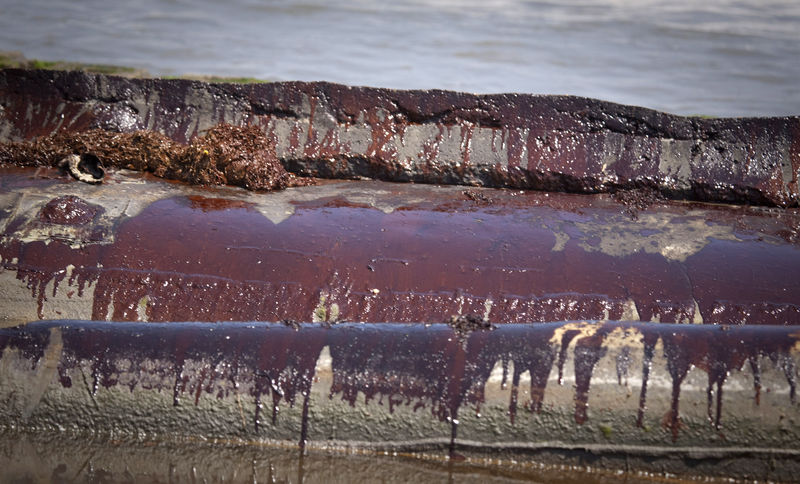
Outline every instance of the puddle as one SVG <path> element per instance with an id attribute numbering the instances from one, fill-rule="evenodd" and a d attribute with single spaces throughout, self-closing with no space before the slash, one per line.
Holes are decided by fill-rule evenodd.
<path id="1" fill-rule="evenodd" d="M 233 483 L 400 483 L 404 482 L 423 483 L 457 482 L 462 483 L 511 483 L 522 482 L 572 484 L 611 484 L 623 479 L 629 483 L 652 483 L 666 480 L 641 476 L 587 471 L 566 466 L 545 468 L 535 465 L 515 464 L 509 461 L 498 463 L 451 462 L 407 455 L 394 456 L 373 454 L 349 455 L 340 452 L 313 451 L 301 456 L 298 451 L 265 445 L 252 445 L 197 441 L 174 443 L 143 440 L 136 441 L 106 440 L 96 437 L 81 438 L 58 434 L 36 435 L 0 433 L 0 464 L 5 482 L 166 483 L 224 482 Z M 668 482 L 682 482 L 671 478 Z"/>

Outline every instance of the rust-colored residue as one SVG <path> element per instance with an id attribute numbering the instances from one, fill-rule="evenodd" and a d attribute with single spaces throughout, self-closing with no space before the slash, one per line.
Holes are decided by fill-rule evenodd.
<path id="1" fill-rule="evenodd" d="M 204 212 L 215 211 L 221 211 L 233 209 L 252 209 L 253 203 L 240 200 L 232 200 L 224 198 L 209 197 L 198 195 L 190 195 L 186 197 L 193 209 L 198 209 Z"/>
<path id="2" fill-rule="evenodd" d="M 279 82 L 247 85 L 215 84 L 163 79 L 127 79 L 76 72 L 0 69 L 0 131 L 6 140 L 28 140 L 63 130 L 77 132 L 93 128 L 126 132 L 158 132 L 175 141 L 186 144 L 217 123 L 256 126 L 274 142 L 277 156 L 291 173 L 332 178 L 366 177 L 392 180 L 589 193 L 614 192 L 646 186 L 668 198 L 764 205 L 797 206 L 800 134 L 798 117 L 715 119 L 676 116 L 642 108 L 577 97 L 516 94 L 476 95 L 443 91 L 401 91 L 325 83 Z M 224 173 L 229 183 L 244 176 L 241 163 L 235 163 Z M 213 181 L 220 178 L 212 169 L 206 176 Z"/>
<path id="3" fill-rule="evenodd" d="M 51 224 L 68 225 L 82 225 L 91 221 L 101 209 L 100 208 L 89 204 L 81 198 L 72 195 L 54 198 L 43 207 L 39 214 L 40 221 Z"/>
<path id="4" fill-rule="evenodd" d="M 18 328 L 0 330 L 0 358 L 6 348 L 15 348 L 35 365 L 43 357 L 54 325 L 62 330 L 63 350 L 58 364 L 61 386 L 71 387 L 70 369 L 90 366 L 90 393 L 124 384 L 132 391 L 172 391 L 174 405 L 197 404 L 203 394 L 225 399 L 246 390 L 256 408 L 252 427 L 257 434 L 269 436 L 269 424 L 262 419 L 263 398 L 271 398 L 271 422 L 275 424 L 282 401 L 293 406 L 300 394 L 303 399 L 303 421 L 299 440 L 302 447 L 308 435 L 308 401 L 315 374 L 315 366 L 324 346 L 329 346 L 333 372 L 330 398 L 337 396 L 354 406 L 375 400 L 393 412 L 396 407 L 428 408 L 434 419 L 451 423 L 453 449 L 460 412 L 471 406 L 479 414 L 488 378 L 498 361 L 514 363 L 509 416 L 513 424 L 517 410 L 520 375 L 530 371 L 531 401 L 522 403 L 526 410 L 538 412 L 559 346 L 570 346 L 567 340 L 552 341 L 556 331 L 568 323 L 499 326 L 495 331 L 475 331 L 461 345 L 453 329 L 444 324 L 429 325 L 384 324 L 380 325 L 299 325 L 295 328 L 279 323 L 228 323 L 211 326 L 191 323 L 147 324 L 68 322 L 34 323 Z M 587 420 L 588 393 L 595 363 L 606 355 L 602 340 L 613 331 L 640 334 L 646 347 L 661 339 L 673 388 L 670 410 L 664 422 L 675 441 L 679 436 L 680 389 L 689 366 L 695 365 L 708 374 L 709 414 L 711 423 L 718 428 L 722 419 L 721 391 L 730 373 L 743 370 L 743 362 L 771 362 L 786 375 L 791 401 L 795 402 L 796 370 L 790 351 L 799 338 L 794 327 L 759 327 L 682 326 L 608 322 L 587 325 L 590 331 L 576 340 L 573 347 L 576 380 L 575 419 L 579 425 Z M 642 396 L 638 417 L 640 422 L 645 410 L 650 360 L 642 366 Z M 206 363 L 190 365 L 196 370 L 187 370 L 189 361 Z M 753 372 L 756 391 L 759 373 Z M 718 397 L 712 406 L 712 394 Z"/>
<path id="5" fill-rule="evenodd" d="M 293 213 L 276 224 L 248 203 L 219 196 L 180 195 L 156 201 L 138 215 L 115 226 L 108 244 L 85 244 L 81 249 L 60 240 L 42 241 L 25 238 L 29 224 L 21 219 L 7 219 L 0 247 L 1 264 L 29 287 L 41 305 L 66 282 L 80 293 L 88 283 L 93 288 L 92 319 L 136 321 L 145 313 L 148 321 L 311 320 L 316 311 L 344 321 L 443 322 L 452 315 L 483 314 L 494 324 L 591 319 L 629 319 L 716 324 L 800 325 L 800 265 L 796 239 L 797 213 L 787 209 L 778 216 L 755 209 L 689 206 L 664 202 L 641 213 L 635 222 L 609 197 L 493 191 L 493 205 L 483 206 L 461 197 L 461 190 L 414 190 L 415 186 L 352 181 L 341 185 L 346 190 L 376 190 L 399 207 L 386 211 L 339 196 L 295 202 L 279 209 Z M 90 234 L 94 223 L 83 226 Z"/>
<path id="6" fill-rule="evenodd" d="M 21 166 L 58 166 L 65 157 L 72 154 L 96 157 L 104 166 L 131 169 L 151 172 L 160 177 L 204 185 L 233 185 L 255 190 L 273 190 L 310 184 L 311 180 L 296 177 L 285 170 L 275 154 L 274 143 L 256 127 L 238 127 L 226 124 L 220 124 L 210 129 L 205 135 L 195 138 L 189 146 L 175 142 L 163 135 L 153 131 L 139 131 L 131 133 L 120 133 L 97 129 L 78 132 L 62 132 L 22 142 L 0 142 L 0 164 L 9 164 Z"/>

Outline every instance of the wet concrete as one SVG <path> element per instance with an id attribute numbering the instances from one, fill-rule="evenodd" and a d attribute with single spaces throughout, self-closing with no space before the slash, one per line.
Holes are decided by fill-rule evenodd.
<path id="1" fill-rule="evenodd" d="M 798 334 L 795 327 L 681 325 L 636 323 L 556 323 L 499 325 L 493 331 L 476 331 L 461 339 L 450 325 L 392 324 L 301 324 L 299 328 L 267 323 L 113 323 L 54 321 L 0 330 L 0 364 L 2 368 L 3 423 L 19 431 L 91 432 L 96 436 L 137 435 L 157 440 L 162 436 L 268 442 L 292 442 L 312 449 L 383 449 L 395 452 L 447 451 L 454 460 L 524 457 L 549 464 L 626 456 L 630 470 L 692 474 L 686 458 L 722 462 L 717 474 L 740 478 L 785 479 L 797 470 L 798 408 L 796 401 Z"/>
<path id="2" fill-rule="evenodd" d="M 476 314 L 495 324 L 588 319 L 614 319 L 707 324 L 800 325 L 799 241 L 800 214 L 797 210 L 721 206 L 661 201 L 632 216 L 628 206 L 607 195 L 582 195 L 426 186 L 365 181 L 339 182 L 258 195 L 235 189 L 200 190 L 120 171 L 102 186 L 86 185 L 52 171 L 6 169 L 0 178 L 4 211 L 0 213 L 0 258 L 6 326 L 43 318 L 72 318 L 127 321 L 280 321 L 447 322 L 452 316 Z"/>
<path id="3" fill-rule="evenodd" d="M 17 430 L 117 435 L 182 436 L 299 446 L 308 449 L 356 449 L 443 455 L 472 464 L 487 459 L 570 466 L 592 465 L 645 472 L 783 479 L 796 473 L 798 346 L 798 210 L 702 204 L 653 199 L 638 207 L 610 195 L 580 195 L 362 181 L 341 181 L 258 194 L 235 188 L 200 189 L 133 172 L 111 170 L 104 185 L 85 185 L 56 170 L 8 168 L 2 171 L 0 238 L 3 326 L 19 326 L 0 331 L 3 420 Z M 552 323 L 580 319 L 631 319 L 617 323 Z M 28 323 L 40 317 L 96 320 Z"/>
<path id="4" fill-rule="evenodd" d="M 800 121 L 797 117 L 725 119 L 689 118 L 584 98 L 511 94 L 475 95 L 442 91 L 399 91 L 345 86 L 327 83 L 210 84 L 183 80 L 129 79 L 85 73 L 7 69 L 0 72 L 0 141 L 28 140 L 60 131 L 77 132 L 94 128 L 126 132 L 139 130 L 156 131 L 184 144 L 220 123 L 258 126 L 275 145 L 275 153 L 287 169 L 300 174 L 338 178 L 367 177 L 395 181 L 460 184 L 588 193 L 647 187 L 671 198 L 783 206 L 797 206 L 800 163 Z"/>

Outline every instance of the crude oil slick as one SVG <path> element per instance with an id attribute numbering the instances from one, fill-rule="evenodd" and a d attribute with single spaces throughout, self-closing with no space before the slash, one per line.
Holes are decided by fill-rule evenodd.
<path id="1" fill-rule="evenodd" d="M 38 319 L 63 318 L 128 321 L 278 321 L 443 322 L 453 315 L 480 314 L 497 324 L 578 320 L 633 320 L 684 323 L 771 325 L 800 325 L 800 260 L 797 245 L 800 216 L 795 208 L 782 210 L 680 203 L 662 200 L 641 210 L 606 196 L 437 187 L 367 181 L 334 182 L 253 196 L 241 190 L 221 188 L 214 192 L 167 183 L 129 172 L 114 173 L 104 185 L 94 186 L 73 182 L 53 171 L 33 176 L 34 169 L 5 169 L 1 180 L 6 211 L 0 213 L 0 275 L 6 283 L 6 325 Z"/>

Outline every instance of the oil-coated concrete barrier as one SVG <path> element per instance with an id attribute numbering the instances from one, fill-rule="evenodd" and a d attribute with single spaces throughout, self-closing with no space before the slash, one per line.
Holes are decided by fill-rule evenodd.
<path id="1" fill-rule="evenodd" d="M 18 479 L 196 479 L 198 473 L 236 482 L 246 475 L 303 480 L 326 453 L 415 455 L 438 477 L 452 479 L 468 465 L 497 477 L 531 476 L 530 469 L 592 469 L 599 483 L 610 474 L 793 480 L 800 470 L 800 411 L 796 399 L 800 326 L 799 118 L 708 119 L 682 117 L 594 100 L 559 96 L 491 95 L 356 88 L 325 83 L 213 84 L 179 80 L 129 79 L 74 72 L 0 70 L 0 402 L 0 461 Z M 280 447 L 293 448 L 300 461 L 287 464 L 257 463 L 256 448 L 282 463 Z M 153 474 L 130 474 L 130 464 L 152 461 Z M 197 460 L 216 451 L 225 464 Z M 364 481 L 381 475 L 360 464 Z M 83 462 L 60 459 L 70 447 Z M 415 464 L 403 476 L 420 476 L 424 468 Z"/>

